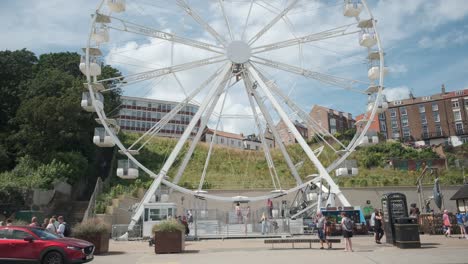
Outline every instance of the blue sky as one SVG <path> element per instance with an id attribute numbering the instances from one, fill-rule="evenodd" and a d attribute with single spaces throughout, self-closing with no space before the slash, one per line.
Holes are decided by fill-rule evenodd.
<path id="1" fill-rule="evenodd" d="M 372 11 L 378 22 L 378 28 L 386 55 L 386 63 L 391 72 L 385 80 L 386 92 L 389 99 L 405 98 L 411 90 L 416 97 L 439 92 L 441 84 L 445 84 L 449 91 L 468 88 L 468 6 L 466 0 L 369 0 Z M 51 52 L 68 51 L 78 52 L 85 46 L 90 23 L 90 15 L 96 8 L 97 0 L 66 1 L 60 0 L 39 1 L 35 0 L 18 0 L 0 2 L 0 16 L 2 40 L 0 44 L 0 50 L 28 48 L 38 54 Z M 342 42 L 326 43 L 319 47 L 306 47 L 304 67 L 355 79 L 364 80 L 366 75 L 365 53 L 353 40 L 344 38 Z M 267 70 L 286 91 L 291 93 L 292 98 L 306 110 L 316 103 L 336 108 L 356 115 L 365 111 L 365 99 L 352 96 L 340 96 L 342 92 L 316 82 L 309 82 L 290 74 L 279 75 L 275 70 Z M 212 42 L 214 41 L 176 7 L 172 7 L 170 1 L 154 0 L 136 0 L 138 5 L 130 5 L 123 17 L 159 29 Z M 313 5 L 309 13 L 298 12 L 311 4 L 310 0 L 301 0 L 301 5 L 290 17 L 298 34 L 316 32 L 323 28 L 329 28 L 334 21 L 345 21 L 339 12 L 341 7 L 339 0 L 318 1 L 317 7 Z M 137 58 L 142 61 L 151 53 L 157 59 L 142 62 L 147 68 L 155 68 L 168 62 L 167 51 L 153 50 L 156 43 L 151 40 L 124 34 L 110 35 L 114 45 L 103 48 L 106 54 L 134 47 L 135 52 L 126 55 L 133 58 L 133 65 Z M 165 79 L 158 83 L 149 83 L 125 92 L 131 95 L 144 95 L 156 98 L 180 100 L 184 96 L 180 90 L 169 91 L 167 87 L 174 84 Z M 227 34 L 220 10 L 215 8 L 216 0 L 188 0 L 215 29 Z M 111 56 L 107 56 L 105 61 L 127 73 L 142 70 L 143 66 L 129 67 L 129 60 L 121 57 L 117 60 Z M 231 113 L 248 113 L 249 106 L 236 95 L 232 95 L 226 101 L 234 106 L 230 108 Z M 252 33 L 274 16 L 258 6 L 258 15 L 252 19 Z M 242 21 L 249 1 L 244 1 L 242 8 L 231 10 L 232 4 L 227 0 L 226 9 L 232 21 Z M 185 87 L 203 81 L 199 73 L 179 77 Z M 202 58 L 204 54 L 195 54 L 190 50 L 177 50 L 176 60 Z M 233 121 L 225 120 L 225 130 L 242 132 L 248 128 L 242 128 L 243 121 Z M 287 26 L 280 23 L 273 33 L 265 36 L 265 41 L 280 39 Z M 286 49 L 284 53 L 272 54 L 274 58 L 293 64 L 294 52 L 288 53 Z M 273 0 L 271 6 L 281 9 L 287 4 L 287 0 Z M 337 12 L 337 16 L 328 17 L 321 12 Z M 325 49 L 334 49 L 335 58 Z M 152 85 L 162 87 L 163 90 L 152 89 Z M 340 67 L 327 69 L 332 64 Z M 304 16 L 316 14 L 309 19 Z M 119 64 L 123 59 L 127 64 Z M 342 53 L 343 58 L 335 57 Z"/>

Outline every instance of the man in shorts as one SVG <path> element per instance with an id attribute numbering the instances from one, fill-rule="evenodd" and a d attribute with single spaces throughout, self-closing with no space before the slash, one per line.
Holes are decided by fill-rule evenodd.
<path id="1" fill-rule="evenodd" d="M 320 211 L 316 213 L 316 227 L 318 232 L 318 236 L 320 240 L 321 246 L 320 250 L 321 249 L 324 249 L 323 245 L 325 244 L 323 243 L 327 243 L 328 248 L 331 248 L 331 244 L 327 242 L 326 237 L 326 219 Z"/>

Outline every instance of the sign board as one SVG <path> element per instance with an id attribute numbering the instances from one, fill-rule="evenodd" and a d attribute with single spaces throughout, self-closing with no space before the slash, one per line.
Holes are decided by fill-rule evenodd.
<path id="1" fill-rule="evenodd" d="M 382 204 L 382 210 L 384 215 L 383 222 L 384 231 L 385 231 L 386 242 L 392 244 L 394 243 L 394 239 L 395 231 L 394 227 L 395 219 L 399 218 L 408 217 L 408 211 L 406 197 L 403 193 L 388 193 L 383 195 L 381 200 Z"/>

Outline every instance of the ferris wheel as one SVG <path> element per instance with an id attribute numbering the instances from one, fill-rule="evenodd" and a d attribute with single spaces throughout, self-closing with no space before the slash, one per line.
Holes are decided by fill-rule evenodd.
<path id="1" fill-rule="evenodd" d="M 222 201 L 256 201 L 279 197 L 315 185 L 334 196 L 346 207 L 350 204 L 330 175 L 361 144 L 367 140 L 367 132 L 376 114 L 381 113 L 388 107 L 382 92 L 384 76 L 387 70 L 375 20 L 365 0 L 306 1 L 296 0 L 259 1 L 255 0 L 178 0 L 174 1 L 122 0 L 102 0 L 92 16 L 89 36 L 80 68 L 87 78 L 87 92 L 83 93 L 82 105 L 85 110 L 96 113 L 100 127 L 96 128 L 93 140 L 96 145 L 103 147 L 117 146 L 126 158 L 116 171 L 119 177 L 130 179 L 138 178 L 138 171 L 142 170 L 154 179 L 132 219 L 132 225 L 141 217 L 144 203 L 148 202 L 161 184 L 186 194 Z M 212 156 L 215 136 L 233 124 L 246 129 L 248 123 L 261 145 L 260 150 L 264 155 L 272 183 L 271 191 L 257 197 L 213 195 L 203 189 Z M 157 99 L 162 97 L 179 102 L 154 123 L 144 127 L 132 142 L 124 141 L 117 136 L 121 124 L 104 111 L 104 93 L 120 88 L 124 95 Z M 168 155 L 160 171 L 154 171 L 138 159 L 140 151 L 150 144 L 153 137 L 190 105 L 197 105 L 196 109 L 180 135 L 177 143 Z M 307 111 L 313 103 L 325 105 L 343 112 L 358 105 L 365 116 L 355 124 L 357 131 L 353 138 L 345 142 L 334 135 L 334 128 L 327 127 Z M 213 136 L 207 144 L 208 151 L 196 190 L 180 187 L 180 181 L 207 126 L 213 127 Z M 276 168 L 272 154 L 273 148 L 267 144 L 267 131 L 275 142 L 275 151 L 280 153 L 294 184 L 285 188 L 280 179 L 285 177 Z M 298 161 L 290 156 L 283 136 L 285 131 L 300 146 L 306 160 Z M 104 61 L 122 71 L 122 76 L 104 79 L 100 77 Z M 310 174 L 299 173 L 299 166 L 308 161 L 314 168 Z M 298 122 L 309 130 L 308 139 L 298 130 Z M 318 157 L 323 152 L 329 153 L 326 162 Z M 319 209 L 323 202 L 320 197 L 316 204 Z M 307 142 L 312 138 L 315 143 L 312 148 Z M 282 132 L 277 122 L 283 123 Z M 167 175 L 173 170 L 171 180 Z M 187 142 L 188 149 L 183 150 Z"/>

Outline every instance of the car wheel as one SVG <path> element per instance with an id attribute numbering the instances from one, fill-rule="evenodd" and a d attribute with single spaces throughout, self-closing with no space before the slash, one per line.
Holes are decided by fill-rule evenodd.
<path id="1" fill-rule="evenodd" d="M 63 264 L 63 258 L 62 254 L 56 251 L 52 251 L 52 252 L 47 253 L 43 259 L 42 264 Z"/>

